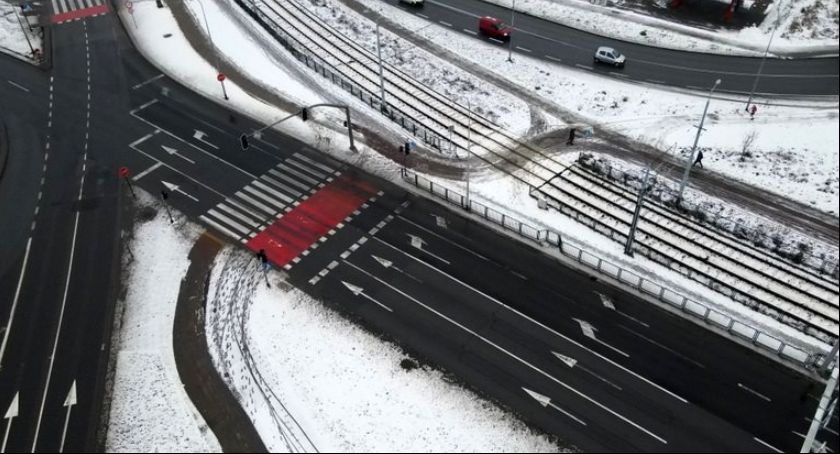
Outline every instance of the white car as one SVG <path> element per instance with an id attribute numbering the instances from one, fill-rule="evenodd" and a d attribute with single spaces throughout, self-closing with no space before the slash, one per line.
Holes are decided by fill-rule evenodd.
<path id="1" fill-rule="evenodd" d="M 602 63 L 612 65 L 619 68 L 624 67 L 626 61 L 626 57 L 618 51 L 609 47 L 599 47 L 594 56 L 594 63 Z"/>
<path id="2" fill-rule="evenodd" d="M 424 0 L 399 0 L 399 4 L 400 3 L 410 6 L 418 7 L 422 7 L 424 4 Z"/>

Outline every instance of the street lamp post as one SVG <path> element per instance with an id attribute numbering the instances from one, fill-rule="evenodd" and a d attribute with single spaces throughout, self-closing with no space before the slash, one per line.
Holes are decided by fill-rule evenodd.
<path id="1" fill-rule="evenodd" d="M 756 74 L 754 81 L 745 109 L 749 111 L 757 86 L 765 64 L 768 53 L 777 30 L 780 23 L 781 13 L 781 3 L 779 3 L 777 13 L 777 19 L 765 50 L 757 73 Z"/>
<path id="2" fill-rule="evenodd" d="M 689 174 L 694 162 L 696 148 L 703 128 L 704 122 L 710 102 L 713 92 L 721 82 L 721 79 L 717 79 L 711 89 L 707 98 L 700 124 L 699 124 L 698 128 L 691 151 L 680 185 L 678 196 L 678 201 L 682 200 L 684 189 L 688 180 Z"/>
<path id="3" fill-rule="evenodd" d="M 515 21 L 515 1 L 517 0 L 512 0 L 511 15 L 511 32 L 509 38 L 509 51 L 508 62 L 513 62 L 512 57 L 512 47 L 513 33 L 513 29 Z"/>
<path id="4" fill-rule="evenodd" d="M 384 84 L 383 68 L 383 64 L 381 52 L 380 37 L 380 26 L 378 20 L 376 22 L 376 40 L 377 54 L 379 67 L 380 87 L 381 105 L 381 109 L 384 113 L 385 110 L 386 102 Z"/>
<path id="5" fill-rule="evenodd" d="M 214 53 L 215 59 L 215 68 L 217 73 L 221 74 L 220 70 L 219 49 L 215 46 L 206 13 L 205 9 L 201 0 L 197 0 L 200 6 L 210 42 L 212 48 Z M 220 82 L 223 93 L 224 99 L 228 100 L 229 98 L 226 91 L 225 84 L 225 77 L 219 77 L 216 79 Z"/>

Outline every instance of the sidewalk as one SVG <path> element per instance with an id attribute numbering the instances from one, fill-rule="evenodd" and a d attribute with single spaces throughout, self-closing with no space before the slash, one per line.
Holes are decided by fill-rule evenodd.
<path id="1" fill-rule="evenodd" d="M 205 331 L 205 315 L 207 284 L 214 260 L 222 246 L 221 242 L 209 234 L 204 234 L 196 242 L 189 254 L 190 266 L 182 281 L 177 304 L 173 329 L 173 346 L 179 375 L 190 398 L 216 436 L 224 452 L 267 452 L 266 448 L 250 420 L 214 367 L 209 351 Z"/>

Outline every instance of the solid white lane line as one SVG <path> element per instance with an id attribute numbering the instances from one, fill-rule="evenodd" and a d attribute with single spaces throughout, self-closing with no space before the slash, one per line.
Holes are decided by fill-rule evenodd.
<path id="1" fill-rule="evenodd" d="M 584 393 L 549 374 L 483 336 L 433 308 L 423 303 L 412 296 L 395 287 L 348 261 L 344 260 L 346 264 L 413 302 L 476 338 L 489 345 L 530 369 L 570 391 L 578 396 L 650 436 L 663 444 L 667 444 L 666 440 L 658 436 L 649 430 L 610 408 Z"/>
<path id="2" fill-rule="evenodd" d="M 30 91 L 29 89 L 25 87 L 10 80 L 7 80 L 8 83 L 17 88 L 25 92 L 29 93 Z"/>
<path id="3" fill-rule="evenodd" d="M 738 387 L 768 402 L 772 402 L 771 398 L 770 398 L 765 395 L 746 386 L 739 382 Z"/>
<path id="4" fill-rule="evenodd" d="M 149 133 L 134 141 L 129 144 L 130 147 L 135 147 L 141 143 L 149 139 L 150 138 L 156 134 L 154 133 Z"/>
<path id="5" fill-rule="evenodd" d="M 634 335 L 658 347 L 671 353 L 676 356 L 697 366 L 697 367 L 705 369 L 706 367 L 702 364 L 660 343 L 642 334 L 635 331 L 628 327 L 619 324 L 617 326 Z"/>
<path id="6" fill-rule="evenodd" d="M 134 177 L 133 176 L 132 181 L 137 181 L 152 172 L 158 168 L 162 165 L 161 162 L 157 162 L 142 172 L 138 174 Z"/>
<path id="7" fill-rule="evenodd" d="M 159 163 L 163 166 L 173 171 L 195 183 L 200 186 L 210 191 L 224 199 L 227 195 L 220 192 L 216 190 L 202 182 L 194 178 L 174 167 L 168 164 L 164 163 L 148 153 L 136 147 L 131 147 L 131 148 L 147 157 L 152 160 Z"/>
<path id="8" fill-rule="evenodd" d="M 783 451 L 758 438 L 754 436 L 754 440 L 765 446 L 770 449 L 778 453 L 783 453 Z"/>
<path id="9" fill-rule="evenodd" d="M 375 236 L 374 239 L 387 246 L 404 254 L 418 262 L 432 269 L 453 281 L 458 283 L 485 297 L 490 301 L 514 313 L 560 338 L 578 347 L 603 360 L 613 366 L 637 378 L 638 379 L 684 403 L 688 403 L 687 400 L 642 376 L 578 342 L 549 327 L 525 314 L 466 283 L 446 273 L 423 260 L 397 248 Z"/>
<path id="10" fill-rule="evenodd" d="M 2 343 L 0 346 L 0 370 L 2 370 L 2 366 L 4 355 L 8 342 L 10 332 L 12 328 L 16 312 L 16 308 L 18 303 L 25 275 L 31 248 L 32 240 L 30 236 L 27 241 L 26 249 L 16 290 L 13 300 L 8 322 L 5 328 Z"/>

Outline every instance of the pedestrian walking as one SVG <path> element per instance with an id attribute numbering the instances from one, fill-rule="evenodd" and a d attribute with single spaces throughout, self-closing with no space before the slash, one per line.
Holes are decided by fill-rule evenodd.
<path id="1" fill-rule="evenodd" d="M 753 120 L 756 112 L 757 111 L 757 107 L 754 103 L 750 108 L 750 119 Z"/>
<path id="2" fill-rule="evenodd" d="M 692 167 L 700 165 L 698 166 L 701 168 L 703 168 L 702 160 L 703 158 L 703 153 L 702 151 L 698 151 L 698 154 L 692 166 Z"/>
<path id="3" fill-rule="evenodd" d="M 569 133 L 568 139 L 566 144 L 569 145 L 573 145 L 575 137 L 576 129 L 577 128 L 572 128 Z"/>

